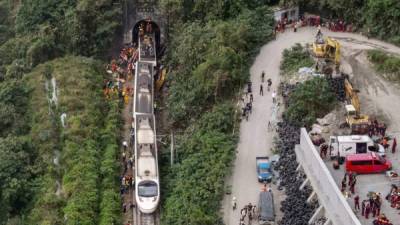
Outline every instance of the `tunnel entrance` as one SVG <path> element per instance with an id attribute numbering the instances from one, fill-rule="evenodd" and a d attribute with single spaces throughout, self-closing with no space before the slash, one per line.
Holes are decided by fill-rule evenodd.
<path id="1" fill-rule="evenodd" d="M 154 33 L 155 43 L 157 51 L 161 50 L 160 49 L 160 28 L 157 23 L 149 19 L 145 20 L 141 20 L 136 23 L 132 31 L 132 40 L 133 42 L 137 42 L 138 41 L 140 25 L 141 26 L 143 26 L 144 30 L 148 24 L 150 24 Z"/>

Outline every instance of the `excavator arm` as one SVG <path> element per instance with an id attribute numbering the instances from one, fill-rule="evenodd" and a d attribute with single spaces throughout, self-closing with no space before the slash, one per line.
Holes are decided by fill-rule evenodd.
<path id="1" fill-rule="evenodd" d="M 359 116 L 361 111 L 360 106 L 359 98 L 357 93 L 360 91 L 353 89 L 353 87 L 349 80 L 347 79 L 345 79 L 345 90 L 346 98 L 350 100 L 351 103 L 354 107 L 356 112 L 356 115 Z"/>

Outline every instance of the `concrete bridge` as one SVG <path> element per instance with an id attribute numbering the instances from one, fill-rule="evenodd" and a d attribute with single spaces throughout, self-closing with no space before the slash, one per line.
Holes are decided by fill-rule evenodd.
<path id="1" fill-rule="evenodd" d="M 313 224 L 322 217 L 326 218 L 324 225 L 361 225 L 361 224 L 337 186 L 331 174 L 319 155 L 307 133 L 306 129 L 302 127 L 301 131 L 300 144 L 296 146 L 295 150 L 298 163 L 300 164 L 296 171 L 300 171 L 300 170 L 306 174 L 307 178 L 303 183 L 300 188 L 301 189 L 307 185 L 311 186 L 313 190 L 307 201 L 310 202 L 317 198 L 319 203 L 319 207 L 309 221 L 309 224 Z"/>

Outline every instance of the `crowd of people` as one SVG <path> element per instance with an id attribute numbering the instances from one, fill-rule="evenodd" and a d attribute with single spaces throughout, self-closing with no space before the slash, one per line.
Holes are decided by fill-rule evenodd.
<path id="1" fill-rule="evenodd" d="M 380 140 L 380 143 L 384 148 L 386 151 L 391 146 L 391 149 L 392 153 L 394 154 L 396 150 L 397 145 L 397 141 L 396 138 L 393 138 L 392 141 L 392 145 L 388 142 L 391 140 L 386 134 L 387 125 L 383 123 L 379 123 L 376 119 L 373 120 L 371 120 L 368 125 L 368 135 L 371 137 L 378 138 L 376 139 Z"/>
<path id="2" fill-rule="evenodd" d="M 362 200 L 361 205 L 361 215 L 365 217 L 365 219 L 369 219 L 370 215 L 373 218 L 375 218 L 381 215 L 381 211 L 382 201 L 381 194 L 379 193 L 374 192 L 370 192 L 367 197 L 367 199 Z M 356 210 L 360 210 L 359 204 L 356 205 Z M 358 196 L 356 196 L 355 199 L 355 204 L 357 199 Z"/>
<path id="3" fill-rule="evenodd" d="M 331 31 L 338 32 L 351 32 L 353 31 L 353 27 L 351 23 L 348 23 L 341 19 L 337 19 L 327 20 L 323 23 L 320 17 L 321 16 L 306 15 L 304 15 L 299 17 L 299 19 L 295 20 L 287 19 L 289 18 L 284 18 L 276 22 L 274 32 L 275 30 L 275 34 L 279 33 L 279 32 L 283 33 L 286 29 L 287 28 L 293 28 L 294 33 L 295 32 L 301 27 L 308 26 L 314 26 L 319 27 L 323 26 L 327 28 Z"/>
<path id="4" fill-rule="evenodd" d="M 129 208 L 131 212 L 135 206 L 136 205 L 132 202 L 133 196 L 132 194 L 135 188 L 135 178 L 133 177 L 133 173 L 134 159 L 133 152 L 129 147 L 129 145 L 127 141 L 123 141 L 122 144 L 123 149 L 122 150 L 121 158 L 123 169 L 123 171 L 120 177 L 120 194 L 122 201 L 122 209 L 124 214 L 127 213 L 128 209 Z"/>
<path id="5" fill-rule="evenodd" d="M 103 83 L 103 92 L 107 99 L 109 99 L 114 96 L 124 99 L 124 103 L 128 104 L 131 96 L 133 96 L 133 87 L 125 81 L 130 81 L 133 76 L 135 68 L 135 64 L 138 59 L 138 52 L 136 44 L 128 44 L 120 51 L 119 58 L 111 60 L 111 63 L 107 65 L 106 71 L 111 75 L 111 79 L 105 79 Z"/>
<path id="6" fill-rule="evenodd" d="M 375 136 L 385 137 L 387 127 L 386 124 L 382 123 L 379 123 L 377 119 L 373 119 L 375 120 L 369 121 L 368 128 L 368 133 L 370 137 Z"/>
<path id="7" fill-rule="evenodd" d="M 392 184 L 391 189 L 389 193 L 386 197 L 386 201 L 387 199 L 390 203 L 390 206 L 395 209 L 400 210 L 400 188 L 396 186 L 398 185 Z"/>
<path id="8" fill-rule="evenodd" d="M 361 201 L 361 207 L 360 204 L 360 197 L 357 195 L 355 195 L 354 200 L 354 206 L 355 212 L 361 211 L 361 216 L 367 219 L 373 219 L 373 225 L 390 225 L 392 224 L 389 220 L 384 213 L 381 212 L 382 205 L 383 203 L 383 199 L 381 193 L 377 192 L 372 192 L 372 191 L 367 194 L 366 198 Z M 396 185 L 392 184 L 390 192 L 386 195 L 385 199 L 389 202 L 391 207 L 398 210 L 400 209 L 400 189 Z M 352 191 L 353 195 L 355 193 Z M 343 183 L 342 188 L 343 190 Z M 350 180 L 349 183 L 350 185 Z"/>
<path id="9" fill-rule="evenodd" d="M 357 175 L 354 173 L 350 172 L 346 172 L 342 180 L 341 185 L 341 191 L 344 193 L 346 190 L 347 184 L 348 186 L 350 191 L 353 195 L 355 192 L 355 187 L 357 180 Z"/>
<path id="10" fill-rule="evenodd" d="M 241 98 L 242 117 L 246 119 L 247 122 L 249 118 L 249 116 L 252 112 L 252 106 L 254 99 L 253 92 L 252 83 L 250 80 L 247 84 L 247 89 L 245 93 L 245 96 Z M 263 84 L 265 80 L 265 73 L 266 72 L 262 71 L 261 76 L 261 83 L 259 89 L 259 94 L 260 96 L 264 96 L 264 86 Z M 269 79 L 267 79 L 267 91 L 269 92 L 272 85 L 272 81 L 269 77 Z M 276 91 L 274 90 L 272 94 L 272 99 L 274 104 L 276 101 Z"/>
<path id="11" fill-rule="evenodd" d="M 252 205 L 250 202 L 249 204 L 244 206 L 240 211 L 240 225 L 244 225 L 246 223 L 244 222 L 246 217 L 248 218 L 248 221 L 252 221 L 256 216 L 256 205 Z"/>
<path id="12" fill-rule="evenodd" d="M 153 38 L 152 37 L 147 34 L 149 34 L 153 33 L 153 27 L 152 23 L 150 19 L 146 19 L 148 20 L 142 22 L 139 26 L 139 35 L 141 47 L 141 53 L 140 51 L 141 56 L 147 58 L 151 57 L 155 57 L 155 51 L 154 47 L 155 47 Z"/>

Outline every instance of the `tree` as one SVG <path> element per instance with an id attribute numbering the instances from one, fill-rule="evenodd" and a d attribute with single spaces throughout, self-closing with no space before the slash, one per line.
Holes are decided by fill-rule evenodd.
<path id="1" fill-rule="evenodd" d="M 29 140 L 26 138 L 21 137 L 21 138 L 9 136 L 5 138 L 0 138 L 0 213 L 2 213 L 0 224 L 5 224 L 9 215 L 12 214 L 19 213 L 22 208 L 31 200 L 34 184 L 32 180 L 34 176 L 33 172 L 34 172 L 33 164 L 35 159 Z"/>
<path id="2" fill-rule="evenodd" d="M 316 77 L 301 84 L 290 94 L 289 98 L 288 107 L 284 114 L 285 117 L 291 122 L 296 125 L 309 127 L 319 118 L 323 116 L 330 111 L 334 107 L 336 98 L 329 85 L 326 79 L 317 77 Z"/>

